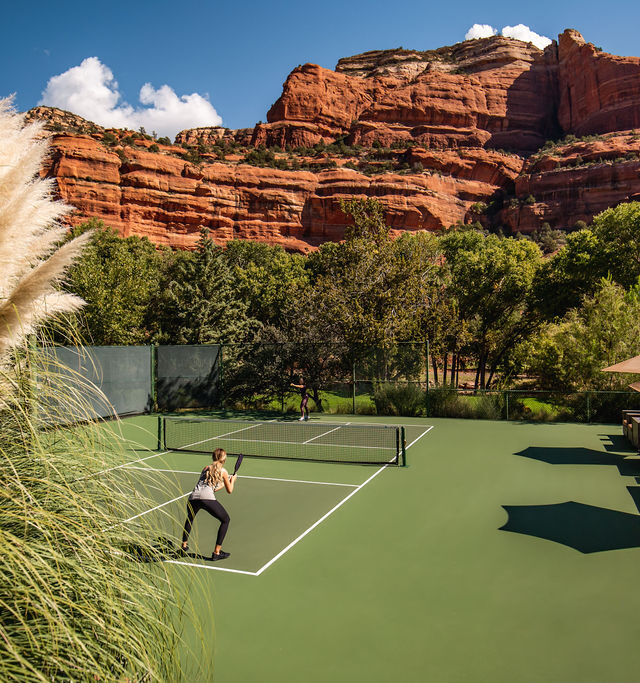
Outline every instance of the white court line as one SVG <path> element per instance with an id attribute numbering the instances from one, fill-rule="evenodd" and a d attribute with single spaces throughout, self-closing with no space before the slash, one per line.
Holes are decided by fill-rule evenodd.
<path id="1" fill-rule="evenodd" d="M 239 475 L 240 478 L 253 479 L 259 479 L 272 481 L 276 481 L 296 483 L 301 483 L 323 485 L 335 486 L 350 487 L 356 487 L 359 485 L 352 484 L 329 482 L 320 481 L 283 479 L 277 478 L 261 477 L 246 475 Z"/>
<path id="2" fill-rule="evenodd" d="M 260 576 L 267 568 L 273 564 L 334 512 L 381 472 L 389 466 L 385 464 L 347 496 L 299 536 L 256 572 L 251 572 L 201 564 L 190 563 L 173 560 L 164 560 L 164 562 L 176 564 L 183 564 L 190 567 L 197 567 L 210 570 L 225 571 L 235 573 L 239 573 L 252 576 Z"/>
<path id="3" fill-rule="evenodd" d="M 227 572 L 247 575 L 252 576 L 258 576 L 257 572 L 252 572 L 222 567 L 206 565 L 197 563 L 191 563 L 183 561 L 173 560 L 163 560 L 163 562 L 168 563 L 182 565 L 189 567 L 195 567 L 207 569 Z"/>
<path id="4" fill-rule="evenodd" d="M 355 486 L 354 490 L 350 493 L 336 505 L 264 565 L 256 572 L 252 572 L 227 568 L 187 562 L 175 560 L 165 560 L 163 562 L 201 568 L 218 571 L 225 571 L 229 573 L 235 573 L 253 576 L 259 576 L 278 560 L 326 519 L 343 505 L 361 489 L 388 467 L 386 463 L 360 485 L 336 484 L 331 484 L 327 482 L 316 482 L 296 480 L 273 479 L 277 481 L 285 481 L 303 483 L 313 483 L 330 485 L 351 486 Z M 136 516 L 131 519 L 141 516 L 181 498 L 189 494 L 183 494 L 183 495 Z M 405 448 L 407 449 L 414 445 L 416 442 L 433 429 L 433 424 Z M 247 476 L 243 478 L 264 479 L 270 478 L 254 477 Z M 133 461 L 125 464 L 131 464 L 139 461 Z M 148 469 L 146 468 L 129 468 L 132 469 Z M 195 472 L 192 474 L 199 474 Z"/>
<path id="5" fill-rule="evenodd" d="M 254 476 L 248 475 L 238 475 L 238 478 L 285 482 L 336 486 L 351 487 L 356 487 L 356 484 L 351 484 L 319 481 L 290 479 Z M 133 467 L 126 467 L 127 470 L 138 470 L 148 472 L 157 472 L 180 473 L 198 475 L 202 472 L 186 471 L 169 469 Z"/>
<path id="6" fill-rule="evenodd" d="M 322 437 L 339 429 L 342 429 L 342 427 L 347 425 L 351 423 L 345 423 L 345 425 L 342 425 L 323 433 L 311 438 L 304 442 L 303 441 L 303 445 L 307 444 L 316 439 Z"/>
<path id="7" fill-rule="evenodd" d="M 433 425 L 432 425 L 412 442 L 407 446 L 405 447 L 405 451 L 406 450 L 412 446 L 420 439 L 430 431 L 433 429 Z"/>
<path id="8" fill-rule="evenodd" d="M 190 495 L 191 491 L 188 492 L 154 507 L 136 515 L 122 522 L 119 522 L 119 524 L 125 524 L 156 510 L 159 509 L 184 497 Z"/>
<path id="9" fill-rule="evenodd" d="M 385 464 L 347 496 L 293 541 L 262 567 L 257 571 L 256 576 L 260 575 L 270 566 L 274 563 L 293 547 L 301 540 L 339 508 L 362 488 L 376 477 L 381 472 L 389 466 Z"/>

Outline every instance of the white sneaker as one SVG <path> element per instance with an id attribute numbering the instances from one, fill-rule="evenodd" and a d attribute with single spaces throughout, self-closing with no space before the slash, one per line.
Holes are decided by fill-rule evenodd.
<path id="1" fill-rule="evenodd" d="M 305 419 L 306 418 L 302 417 L 297 421 L 304 421 Z"/>

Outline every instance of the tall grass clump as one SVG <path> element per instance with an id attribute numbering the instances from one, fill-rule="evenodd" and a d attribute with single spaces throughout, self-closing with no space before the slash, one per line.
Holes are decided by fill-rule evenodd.
<path id="1" fill-rule="evenodd" d="M 373 388 L 373 395 L 371 398 L 376 407 L 377 415 L 412 416 L 419 416 L 425 413 L 425 392 L 419 384 L 414 384 L 376 383 Z"/>
<path id="2" fill-rule="evenodd" d="M 121 523 L 147 504 L 146 495 L 163 484 L 152 479 L 142 486 L 133 483 L 121 467 L 124 447 L 97 422 L 89 401 L 52 366 L 49 355 L 25 343 L 52 315 L 77 311 L 82 301 L 59 290 L 66 269 L 81 252 L 87 239 L 84 235 L 58 248 L 64 229 L 56 224 L 68 208 L 51 198 L 51 184 L 37 176 L 46 147 L 37 140 L 38 127 L 23 127 L 22 117 L 13 112 L 9 100 L 0 100 L 0 681 L 178 681 L 186 678 L 182 623 L 194 621 L 189 602 L 171 580 L 160 561 L 167 553 L 144 516 L 133 525 Z M 59 424 L 63 415 L 86 418 L 81 427 Z M 201 652 L 203 666 L 211 668 L 206 656 L 210 646 Z M 189 646 L 203 635 L 194 633 Z"/>

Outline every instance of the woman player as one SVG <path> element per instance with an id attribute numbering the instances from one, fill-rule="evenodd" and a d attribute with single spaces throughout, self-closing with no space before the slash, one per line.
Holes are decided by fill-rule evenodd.
<path id="1" fill-rule="evenodd" d="M 222 505 L 215 497 L 215 492 L 224 487 L 230 495 L 233 491 L 237 475 L 229 475 L 227 471 L 223 466 L 227 457 L 226 450 L 217 447 L 212 456 L 213 462 L 202 470 L 200 477 L 189 497 L 187 504 L 187 518 L 185 522 L 182 540 L 182 551 L 186 552 L 188 548 L 188 538 L 191 531 L 193 520 L 199 510 L 204 509 L 221 522 L 218 530 L 215 548 L 211 558 L 214 561 L 224 560 L 229 557 L 230 553 L 222 551 L 221 547 L 229 526 L 230 516 Z"/>
<path id="2" fill-rule="evenodd" d="M 299 378 L 300 384 L 291 383 L 291 386 L 300 390 L 301 398 L 300 408 L 301 416 L 298 421 L 304 421 L 309 419 L 309 414 L 308 405 L 309 396 L 308 389 L 305 382 L 302 376 Z"/>

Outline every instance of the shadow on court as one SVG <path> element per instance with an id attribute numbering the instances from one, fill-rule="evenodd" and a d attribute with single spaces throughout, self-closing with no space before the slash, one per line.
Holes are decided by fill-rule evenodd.
<path id="1" fill-rule="evenodd" d="M 628 454 L 637 454 L 637 451 L 624 436 L 620 435 L 601 434 L 599 435 L 602 439 L 605 450 L 609 452 L 624 452 Z M 604 443 L 605 441 L 609 441 L 609 443 Z"/>
<path id="2" fill-rule="evenodd" d="M 640 516 L 633 514 L 571 501 L 562 503 L 542 505 L 503 506 L 509 518 L 501 530 L 533 536 L 556 542 L 575 549 L 582 553 L 589 553 L 640 547 Z M 640 459 L 627 457 L 634 452 L 615 454 L 612 450 L 628 451 L 623 438 L 607 435 L 600 435 L 611 440 L 611 446 L 605 452 L 583 447 L 563 448 L 529 447 L 514 454 L 553 465 L 578 465 L 613 466 L 617 468 L 621 476 L 640 477 Z M 640 487 L 627 486 L 636 506 L 640 512 Z"/>
<path id="3" fill-rule="evenodd" d="M 616 466 L 622 476 L 640 476 L 640 459 L 629 459 L 627 455 L 620 455 L 612 453 L 607 453 L 583 447 L 565 448 L 530 447 L 514 454 L 554 465 L 581 465 Z"/>
<path id="4" fill-rule="evenodd" d="M 123 546 L 122 551 L 133 561 L 146 563 L 153 562 L 161 562 L 168 559 L 175 559 L 186 556 L 180 548 L 173 540 L 166 537 L 158 537 L 155 541 L 149 544 L 137 544 L 133 543 Z"/>
<path id="5" fill-rule="evenodd" d="M 612 550 L 640 547 L 640 516 L 570 501 L 558 504 L 522 506 L 503 506 L 509 517 L 508 521 L 500 530 L 529 535 L 553 541 L 575 549 L 585 554 Z"/>

